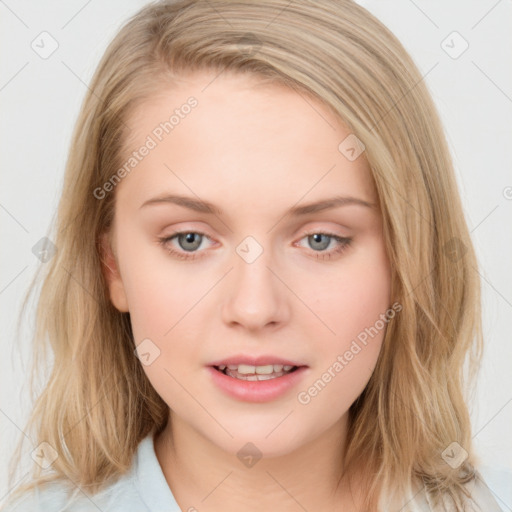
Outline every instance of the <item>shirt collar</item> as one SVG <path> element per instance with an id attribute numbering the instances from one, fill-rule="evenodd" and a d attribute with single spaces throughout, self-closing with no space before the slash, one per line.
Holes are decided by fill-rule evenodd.
<path id="1" fill-rule="evenodd" d="M 140 442 L 136 454 L 134 462 L 133 481 L 136 488 L 142 500 L 146 505 L 150 511 L 167 512 L 180 512 L 180 509 L 176 501 L 166 480 L 156 455 L 154 445 L 154 435 L 152 432 Z"/>

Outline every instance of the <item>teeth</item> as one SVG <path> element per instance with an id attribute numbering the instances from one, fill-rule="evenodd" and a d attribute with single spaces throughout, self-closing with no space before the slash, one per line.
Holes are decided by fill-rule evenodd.
<path id="1" fill-rule="evenodd" d="M 227 368 L 232 371 L 236 371 L 240 374 L 247 375 L 257 374 L 258 375 L 270 375 L 274 373 L 278 373 L 284 371 L 289 371 L 294 367 L 290 365 L 271 364 L 262 366 L 255 366 L 243 364 L 239 365 L 228 365 Z M 221 371 L 227 367 L 223 365 L 218 367 Z"/>
<path id="2" fill-rule="evenodd" d="M 289 373 L 294 366 L 290 365 L 283 365 L 279 364 L 273 365 L 256 366 L 243 364 L 238 365 L 221 365 L 217 368 L 228 376 L 242 380 L 257 381 L 267 380 L 277 378 Z"/>
<path id="3" fill-rule="evenodd" d="M 241 380 L 254 381 L 260 381 L 273 379 L 286 374 L 281 372 L 270 375 L 258 375 L 260 374 L 250 375 L 237 374 L 234 372 L 228 371 L 227 375 L 234 378 Z"/>

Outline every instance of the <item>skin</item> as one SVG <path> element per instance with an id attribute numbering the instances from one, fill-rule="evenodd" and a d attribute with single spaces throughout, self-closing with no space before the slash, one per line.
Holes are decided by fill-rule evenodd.
<path id="1" fill-rule="evenodd" d="M 361 331 L 370 326 L 390 307 L 390 273 L 376 193 L 364 154 L 350 162 L 337 148 L 350 132 L 322 103 L 278 85 L 260 85 L 255 77 L 224 73 L 217 77 L 205 71 L 189 75 L 135 109 L 127 124 L 133 129 L 129 149 L 138 149 L 161 121 L 193 95 L 199 103 L 117 186 L 111 250 L 106 244 L 110 298 L 119 311 L 129 311 L 136 345 L 148 337 L 161 352 L 152 364 L 143 367 L 151 383 L 170 408 L 170 422 L 155 442 L 156 454 L 170 488 L 182 510 L 215 511 L 244 511 L 359 510 L 358 471 L 349 472 L 355 485 L 350 492 L 345 478 L 340 481 L 349 407 L 365 388 L 377 361 L 385 332 L 384 328 L 307 404 L 298 403 L 297 394 L 307 389 L 343 354 Z M 309 367 L 300 384 L 287 394 L 267 403 L 250 403 L 230 397 L 213 385 L 206 365 L 239 352 L 256 355 L 271 354 L 300 362 Z M 148 200 L 167 193 L 180 194 L 209 201 L 224 211 L 218 215 L 199 213 L 177 205 L 162 203 L 141 207 Z M 338 195 L 360 198 L 374 206 L 350 204 L 298 217 L 285 215 L 289 208 Z M 185 254 L 193 243 L 175 238 L 164 247 L 158 241 L 177 230 L 205 234 L 194 259 L 184 260 L 169 253 L 166 247 Z M 250 265 L 236 253 L 237 246 L 249 234 L 257 240 L 264 252 Z M 250 440 L 263 455 L 253 467 L 243 466 L 236 454 Z M 308 234 L 325 232 L 353 239 L 340 254 L 333 253 L 340 244 L 328 237 L 315 243 Z"/>

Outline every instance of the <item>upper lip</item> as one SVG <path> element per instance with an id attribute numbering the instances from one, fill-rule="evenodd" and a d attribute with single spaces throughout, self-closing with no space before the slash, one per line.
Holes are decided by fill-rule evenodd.
<path id="1" fill-rule="evenodd" d="M 210 366 L 231 365 L 238 365 L 243 364 L 253 366 L 280 365 L 299 366 L 307 366 L 295 361 L 282 358 L 277 356 L 269 355 L 252 356 L 248 355 L 240 354 L 221 359 L 210 364 Z"/>

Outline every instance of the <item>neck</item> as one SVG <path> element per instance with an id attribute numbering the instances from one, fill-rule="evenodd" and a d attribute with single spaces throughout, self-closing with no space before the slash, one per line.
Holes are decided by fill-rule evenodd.
<path id="1" fill-rule="evenodd" d="M 227 512 L 243 510 L 249 512 L 262 510 L 283 512 L 303 510 L 340 511 L 354 511 L 363 510 L 355 503 L 361 500 L 353 471 L 344 472 L 343 456 L 347 429 L 347 415 L 320 436 L 290 453 L 273 457 L 251 458 L 249 449 L 231 453 L 222 449 L 171 413 L 168 425 L 160 435 L 155 438 L 155 451 L 165 477 L 178 504 L 182 510 L 207 512 L 220 510 Z"/>

